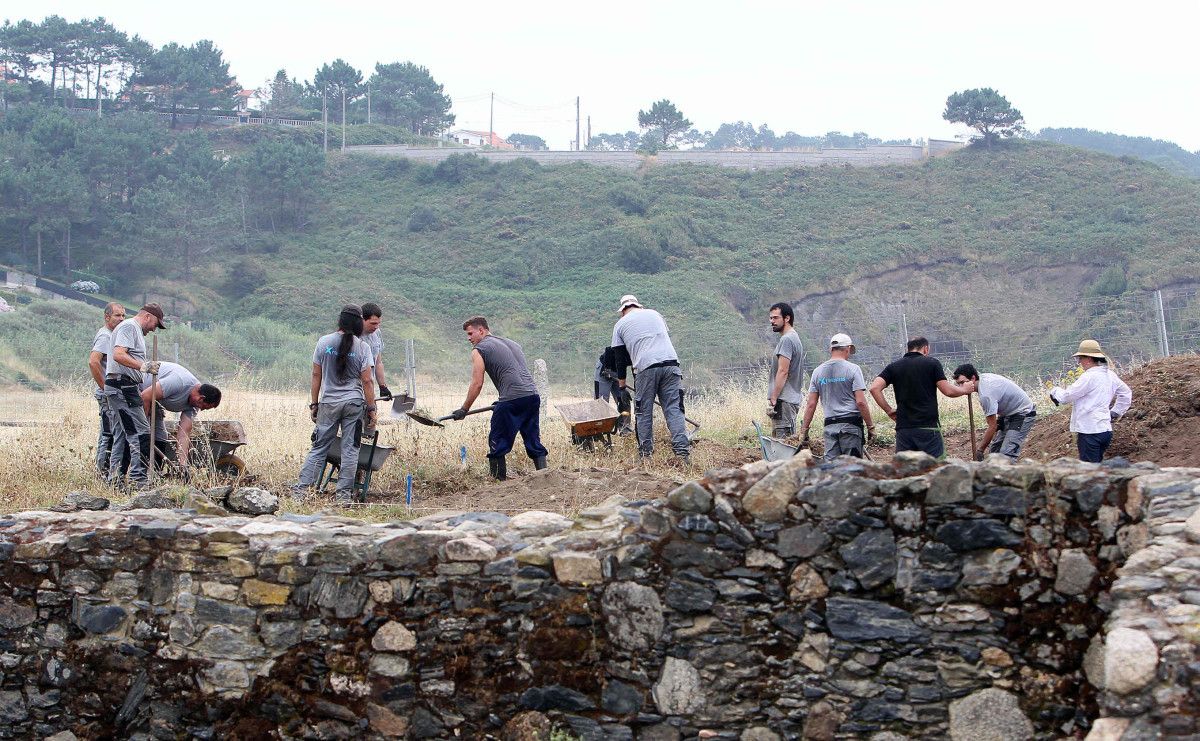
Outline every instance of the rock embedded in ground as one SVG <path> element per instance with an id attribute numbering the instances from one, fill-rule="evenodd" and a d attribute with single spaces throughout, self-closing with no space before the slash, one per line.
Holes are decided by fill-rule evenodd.
<path id="1" fill-rule="evenodd" d="M 668 500 L 672 507 L 684 512 L 707 513 L 712 509 L 713 497 L 711 493 L 697 482 L 688 482 L 671 491 L 668 495 Z"/>
<path id="2" fill-rule="evenodd" d="M 134 495 L 127 504 L 120 507 L 123 511 L 139 509 L 172 509 L 177 506 L 177 502 L 165 494 L 165 489 L 157 489 L 155 490 L 140 492 Z"/>
<path id="3" fill-rule="evenodd" d="M 228 508 L 233 512 L 255 516 L 267 514 L 274 514 L 279 508 L 279 497 L 263 489 L 255 487 L 239 487 L 230 493 L 226 501 Z"/>

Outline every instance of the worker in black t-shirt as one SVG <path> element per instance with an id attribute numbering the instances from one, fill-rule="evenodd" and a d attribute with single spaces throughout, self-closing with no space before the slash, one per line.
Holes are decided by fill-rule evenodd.
<path id="1" fill-rule="evenodd" d="M 947 380 L 941 361 L 929 356 L 929 342 L 922 336 L 908 341 L 906 354 L 902 358 L 892 362 L 873 381 L 869 390 L 878 405 L 896 424 L 896 452 L 909 451 L 923 451 L 939 459 L 945 456 L 945 447 L 941 432 L 937 400 L 937 390 L 951 398 L 966 395 L 976 390 L 973 380 L 958 386 Z M 896 400 L 896 408 L 892 409 L 883 395 L 883 389 L 889 385 L 893 386 Z"/>

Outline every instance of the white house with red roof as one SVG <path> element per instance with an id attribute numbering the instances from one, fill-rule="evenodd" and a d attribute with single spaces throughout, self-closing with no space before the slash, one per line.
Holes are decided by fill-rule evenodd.
<path id="1" fill-rule="evenodd" d="M 456 129 L 445 134 L 446 140 L 470 147 L 477 147 L 490 146 L 495 149 L 512 150 L 516 148 L 503 138 L 493 132 L 486 132 L 462 129 Z"/>

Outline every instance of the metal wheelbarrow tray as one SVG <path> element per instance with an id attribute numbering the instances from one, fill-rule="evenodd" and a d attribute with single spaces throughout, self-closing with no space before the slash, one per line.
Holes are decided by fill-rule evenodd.
<path id="1" fill-rule="evenodd" d="M 596 440 L 600 440 L 611 448 L 611 435 L 615 430 L 619 412 L 607 402 L 600 399 L 594 399 L 589 401 L 555 405 L 571 434 L 573 444 L 579 445 L 588 450 L 592 449 Z"/>
<path id="2" fill-rule="evenodd" d="M 242 422 L 235 420 L 196 420 L 193 425 L 193 440 L 203 440 L 208 446 L 208 457 L 194 445 L 189 455 L 190 463 L 198 467 L 209 468 L 219 474 L 237 479 L 245 473 L 246 467 L 245 462 L 234 452 L 242 446 L 249 443 Z M 174 436 L 178 424 L 176 420 L 167 420 L 165 426 L 168 436 Z"/>
<path id="3" fill-rule="evenodd" d="M 370 437 L 370 442 L 360 442 L 357 469 L 353 474 L 354 480 L 350 488 L 358 502 L 366 502 L 371 480 L 373 473 L 381 468 L 395 448 L 378 445 L 379 431 L 375 430 Z M 318 491 L 323 491 L 329 483 L 342 475 L 341 466 L 341 448 L 343 437 L 338 435 L 327 452 L 325 462 L 317 484 Z"/>

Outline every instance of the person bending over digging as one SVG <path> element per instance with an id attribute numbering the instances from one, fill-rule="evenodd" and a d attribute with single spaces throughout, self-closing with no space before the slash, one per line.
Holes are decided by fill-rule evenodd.
<path id="1" fill-rule="evenodd" d="M 1015 461 L 1019 458 L 1025 440 L 1031 431 L 1036 417 L 1035 406 L 1028 394 L 1009 378 L 998 374 L 988 373 L 980 374 L 973 364 L 962 364 L 953 371 L 954 381 L 960 385 L 969 381 L 975 382 L 979 396 L 979 400 L 987 426 L 978 450 L 973 451 L 973 460 L 982 460 L 985 452 L 1002 454 Z"/>
<path id="2" fill-rule="evenodd" d="M 376 410 L 373 380 L 373 352 L 360 337 L 364 325 L 361 308 L 347 304 L 340 312 L 337 331 L 320 338 L 316 345 L 312 365 L 310 414 L 316 425 L 312 438 L 313 444 L 303 465 L 298 482 L 292 486 L 294 496 L 301 497 L 316 483 L 326 462 L 326 455 L 341 431 L 341 466 L 336 489 L 335 502 L 340 505 L 353 502 L 353 486 L 358 466 L 360 441 L 363 429 L 375 426 Z"/>
<path id="3" fill-rule="evenodd" d="M 491 415 L 488 456 L 490 473 L 496 479 L 502 481 L 507 478 L 506 457 L 512 448 L 519 431 L 526 451 L 538 470 L 545 469 L 547 452 L 540 440 L 540 397 L 528 368 L 522 348 L 516 341 L 491 335 L 486 317 L 476 316 L 464 321 L 463 328 L 472 346 L 472 375 L 466 398 L 461 407 L 452 413 L 454 420 L 462 421 L 481 391 L 485 372 L 493 382 L 499 395 Z"/>
<path id="4" fill-rule="evenodd" d="M 161 446 L 163 461 L 170 460 L 165 421 L 165 411 L 178 412 L 179 416 L 175 432 L 175 462 L 183 476 L 187 477 L 191 437 L 195 417 L 198 412 L 216 408 L 221 402 L 221 391 L 214 385 L 200 383 L 196 376 L 180 364 L 165 361 L 160 364 L 157 386 L 150 377 L 145 377 L 140 387 L 145 413 L 152 417 L 155 430 L 156 447 Z M 157 400 L 157 408 L 152 416 L 152 400 Z"/>

